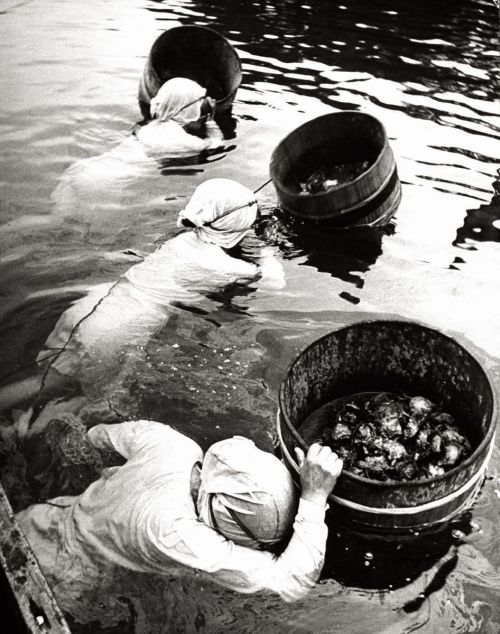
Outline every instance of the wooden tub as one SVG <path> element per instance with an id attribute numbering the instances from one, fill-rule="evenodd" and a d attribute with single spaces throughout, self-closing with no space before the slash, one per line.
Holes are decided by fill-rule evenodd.
<path id="1" fill-rule="evenodd" d="M 493 450 L 497 411 L 495 397 L 491 382 L 481 365 L 463 346 L 438 331 L 414 322 L 374 320 L 355 324 L 330 333 L 311 344 L 292 362 L 281 385 L 279 399 L 278 432 L 284 459 L 294 478 L 298 483 L 298 466 L 294 457 L 294 446 L 307 447 L 299 431 L 301 423 L 321 406 L 339 397 L 359 392 L 402 391 L 408 395 L 422 395 L 439 404 L 454 417 L 473 445 L 472 455 L 441 476 L 405 482 L 383 482 L 362 477 L 344 470 L 330 499 L 330 513 L 333 520 L 354 530 L 375 535 L 411 534 L 438 528 L 470 507 L 482 484 L 487 464 Z"/>
<path id="2" fill-rule="evenodd" d="M 270 164 L 270 172 L 280 202 L 285 212 L 300 223 L 333 227 L 374 226 L 387 223 L 396 211 L 401 199 L 401 189 L 394 157 L 383 126 L 374 116 L 354 111 L 346 111 L 323 115 L 301 125 L 285 137 L 274 150 Z M 326 166 L 366 163 L 366 168 L 353 179 L 325 191 L 311 193 L 302 191 L 300 183 L 317 170 Z"/>

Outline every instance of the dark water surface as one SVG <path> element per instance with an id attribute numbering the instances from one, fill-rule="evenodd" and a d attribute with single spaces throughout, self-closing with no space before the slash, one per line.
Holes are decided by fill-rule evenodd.
<path id="1" fill-rule="evenodd" d="M 493 1 L 412 3 L 395 1 L 236 2 L 80 0 L 4 1 L 0 7 L 0 101 L 2 142 L 0 178 L 0 244 L 2 383 L 29 366 L 61 311 L 94 284 L 113 280 L 138 259 L 125 250 L 148 252 L 175 233 L 175 217 L 197 185 L 209 177 L 230 176 L 254 189 L 267 180 L 270 153 L 284 134 L 306 119 L 333 110 L 357 109 L 377 116 L 386 126 L 404 188 L 401 205 L 390 228 L 284 241 L 279 247 L 288 284 L 280 291 L 232 288 L 207 299 L 196 313 L 182 310 L 131 364 L 130 371 L 118 388 L 99 385 L 117 417 L 147 416 L 175 424 L 204 446 L 234 433 L 249 435 L 263 448 L 273 449 L 277 390 L 290 361 L 303 346 L 334 328 L 367 318 L 386 316 L 416 319 L 442 330 L 466 344 L 489 371 L 498 391 L 500 372 L 500 180 L 500 132 L 498 12 Z M 325 578 L 306 600 L 289 606 L 270 596 L 245 597 L 201 583 L 194 577 L 164 580 L 118 571 L 114 592 L 73 615 L 74 632 L 217 632 L 494 633 L 500 631 L 500 461 L 498 439 L 485 484 L 471 517 L 444 535 L 418 545 L 361 542 L 332 533 Z M 243 60 L 244 79 L 233 108 L 237 132 L 222 155 L 181 165 L 150 163 L 104 191 L 89 178 L 88 189 L 63 216 L 56 214 L 52 193 L 70 164 L 106 153 L 124 139 L 140 116 L 135 94 L 150 45 L 161 31 L 177 24 L 209 25 L 230 38 Z M 23 508 L 35 496 L 23 479 L 25 465 L 20 454 L 5 484 L 15 509 Z M 274 203 L 274 189 L 269 185 L 259 194 L 261 202 Z M 94 163 L 82 162 L 77 169 L 85 170 Z"/>

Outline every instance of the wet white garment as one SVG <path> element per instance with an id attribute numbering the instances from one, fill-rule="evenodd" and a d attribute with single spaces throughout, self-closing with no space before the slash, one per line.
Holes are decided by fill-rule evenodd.
<path id="1" fill-rule="evenodd" d="M 207 121 L 202 129 L 205 139 L 186 132 L 183 126 L 200 119 L 202 102 L 207 90 L 187 78 L 174 78 L 163 85 L 151 103 L 152 120 L 136 129 L 135 135 L 131 135 L 115 147 L 99 156 L 79 160 L 64 172 L 59 184 L 52 194 L 54 215 L 91 220 L 93 215 L 123 210 L 132 211 L 129 193 L 134 194 L 134 182 L 151 178 L 157 173 L 157 159 L 193 156 L 207 150 L 221 148 L 224 143 L 223 135 L 215 121 Z"/>
<path id="2" fill-rule="evenodd" d="M 206 453 L 201 472 L 201 481 L 197 504 L 199 515 L 205 524 L 222 532 L 224 536 L 243 546 L 257 548 L 278 542 L 285 536 L 292 525 L 296 512 L 296 503 L 294 487 L 290 473 L 279 459 L 270 453 L 258 449 L 250 439 L 238 436 L 214 443 Z"/>
<path id="3" fill-rule="evenodd" d="M 187 219 L 196 226 L 195 231 L 201 239 L 227 249 L 232 248 L 248 233 L 256 219 L 258 207 L 255 196 L 252 191 L 234 180 L 221 178 L 207 180 L 198 186 L 184 210 L 179 213 L 177 226 L 182 226 L 183 219 Z"/>
<path id="4" fill-rule="evenodd" d="M 39 559 L 46 575 L 57 582 L 58 596 L 72 588 L 65 588 L 64 575 L 73 581 L 79 576 L 66 569 L 73 559 L 81 574 L 87 561 L 89 573 L 105 563 L 147 573 L 169 574 L 188 574 L 188 569 L 195 569 L 202 576 L 228 588 L 244 593 L 271 590 L 288 602 L 301 598 L 314 586 L 323 565 L 327 533 L 324 521 L 325 508 L 301 499 L 293 527 L 293 534 L 284 552 L 279 556 L 237 545 L 203 523 L 198 516 L 191 493 L 191 472 L 194 465 L 203 460 L 202 450 L 195 442 L 166 425 L 150 421 L 136 421 L 110 425 L 98 425 L 87 432 L 95 446 L 118 451 L 128 460 L 123 466 L 110 468 L 80 496 L 56 498 L 51 502 L 67 506 L 63 509 L 37 504 L 16 515 L 36 555 L 46 553 Z M 62 558 L 65 562 L 65 570 L 58 570 L 56 562 Z"/>
<path id="5" fill-rule="evenodd" d="M 221 289 L 234 282 L 247 282 L 258 277 L 258 269 L 256 265 L 232 257 L 219 247 L 201 240 L 194 232 L 185 232 L 168 241 L 142 262 L 132 267 L 117 282 L 102 284 L 92 288 L 86 296 L 78 300 L 61 315 L 38 357 L 39 362 L 50 357 L 53 369 L 83 381 L 87 378 L 92 382 L 92 374 L 99 367 L 103 371 L 108 367 L 119 367 L 122 360 L 133 349 L 146 344 L 151 336 L 165 326 L 176 303 L 190 304 L 202 302 L 207 294 Z"/>
<path id="6" fill-rule="evenodd" d="M 183 126 L 172 120 L 161 122 L 155 119 L 136 130 L 136 136 L 144 147 L 146 152 L 153 157 L 162 158 L 191 156 L 207 150 L 218 149 L 224 145 L 223 135 L 217 124 L 213 121 L 207 121 L 204 127 L 205 138 L 201 138 L 187 132 Z"/>
<path id="7" fill-rule="evenodd" d="M 75 218 L 101 228 L 109 218 L 110 227 L 115 231 L 125 218 L 142 214 L 148 206 L 161 204 L 163 197 L 156 196 L 150 200 L 144 200 L 145 192 L 158 190 L 158 160 L 172 158 L 183 158 L 197 155 L 201 152 L 222 147 L 224 142 L 222 133 L 215 122 L 207 122 L 205 129 L 206 139 L 187 133 L 176 121 L 161 123 L 154 120 L 136 130 L 136 135 L 131 135 L 109 151 L 101 155 L 80 160 L 71 165 L 62 175 L 59 183 L 51 195 L 53 206 L 52 212 L 55 216 Z"/>
<path id="8" fill-rule="evenodd" d="M 51 195 L 53 206 L 52 212 L 55 216 L 76 218 L 89 223 L 104 215 L 114 217 L 118 214 L 123 218 L 124 212 L 136 214 L 144 210 L 144 196 L 136 185 L 139 181 L 143 183 L 155 178 L 157 171 L 157 163 L 147 155 L 144 145 L 132 134 L 109 151 L 101 155 L 79 160 L 65 170 L 57 186 Z"/>

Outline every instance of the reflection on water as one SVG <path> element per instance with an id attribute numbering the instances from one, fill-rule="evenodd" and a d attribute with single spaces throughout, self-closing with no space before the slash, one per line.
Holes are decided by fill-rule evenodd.
<path id="1" fill-rule="evenodd" d="M 303 263 L 313 267 L 320 272 L 327 272 L 344 281 L 349 282 L 357 288 L 362 288 L 364 284 L 364 275 L 382 253 L 382 237 L 394 233 L 394 226 L 390 223 L 384 227 L 376 227 L 358 228 L 351 230 L 323 230 L 311 228 L 301 227 L 288 234 L 288 240 L 293 243 L 295 257 L 306 256 Z"/>
<path id="2" fill-rule="evenodd" d="M 443 581 L 450 571 L 447 565 L 442 569 L 443 560 L 448 563 L 451 558 L 455 568 L 457 564 L 457 549 L 470 531 L 470 513 L 466 513 L 442 530 L 426 536 L 412 535 L 405 539 L 375 539 L 343 529 L 333 524 L 330 528 L 326 563 L 321 577 L 334 579 L 347 586 L 388 591 L 403 588 L 420 577 L 425 572 L 429 580 L 429 572 L 436 567 L 434 576 Z M 436 588 L 436 584 L 428 583 L 425 596 L 441 588 Z"/>
<path id="3" fill-rule="evenodd" d="M 138 4 L 107 1 L 61 3 L 49 2 L 10 3 L 3 8 L 0 26 L 2 143 L 0 179 L 0 334 L 3 382 L 26 375 L 55 319 L 71 302 L 97 283 L 113 281 L 138 258 L 130 253 L 148 253 L 175 234 L 175 217 L 199 183 L 211 177 L 231 177 L 255 189 L 267 181 L 270 154 L 283 135 L 308 118 L 334 110 L 360 110 L 377 116 L 386 127 L 403 187 L 402 203 L 390 227 L 325 234 L 279 227 L 268 238 L 278 248 L 288 283 L 280 292 L 232 287 L 210 298 L 196 310 L 177 307 L 177 317 L 129 362 L 120 385 L 101 385 L 86 421 L 147 417 L 172 422 L 206 446 L 233 433 L 252 436 L 260 447 L 273 449 L 277 389 L 290 361 L 303 346 L 334 328 L 362 319 L 388 315 L 417 319 L 450 333 L 473 351 L 498 385 L 500 378 L 500 313 L 497 272 L 500 266 L 499 145 L 500 133 L 498 13 L 493 1 L 410 3 L 399 0 L 348 2 L 147 0 Z M 98 594 L 76 610 L 72 618 L 74 632 L 341 632 L 496 632 L 500 627 L 499 447 L 497 442 L 486 483 L 471 515 L 444 533 L 415 544 L 364 542 L 332 531 L 324 579 L 307 600 L 288 606 L 271 596 L 244 597 L 189 578 L 164 580 L 117 570 L 111 592 Z M 65 171 L 76 162 L 105 154 L 123 142 L 141 117 L 136 97 L 138 80 L 151 44 L 163 29 L 180 24 L 201 24 L 217 29 L 235 44 L 243 63 L 243 83 L 225 127 L 226 151 L 209 158 L 180 164 L 150 162 L 139 175 L 100 191 L 74 215 L 57 218 L 51 196 Z M 22 508 L 36 497 L 22 452 L 12 455 L 5 483 L 15 508 Z M 257 194 L 267 209 L 277 204 L 270 184 Z M 258 244 L 249 239 L 245 248 L 252 255 Z"/>
<path id="4" fill-rule="evenodd" d="M 468 210 L 463 225 L 457 231 L 456 239 L 454 244 L 463 248 L 476 249 L 473 242 L 500 242 L 500 181 L 496 180 L 493 184 L 495 193 L 490 204 L 482 205 L 476 209 Z"/>

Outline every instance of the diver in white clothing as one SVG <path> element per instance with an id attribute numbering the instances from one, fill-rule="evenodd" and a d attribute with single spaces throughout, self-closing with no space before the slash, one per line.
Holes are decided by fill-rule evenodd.
<path id="1" fill-rule="evenodd" d="M 190 79 L 177 77 L 164 83 L 150 104 L 150 119 L 135 127 L 134 133 L 129 135 L 113 148 L 99 155 L 77 160 L 65 170 L 51 196 L 53 206 L 49 215 L 23 216 L 1 226 L 4 232 L 17 231 L 25 227 L 52 226 L 68 219 L 78 221 L 91 229 L 116 228 L 124 217 L 144 211 L 144 206 L 160 204 L 161 199 L 156 195 L 150 200 L 145 199 L 149 181 L 153 190 L 158 187 L 158 167 L 164 161 L 185 161 L 204 153 L 219 150 L 224 146 L 223 134 L 214 119 L 215 103 L 207 94 L 206 89 Z"/>
<path id="2" fill-rule="evenodd" d="M 133 421 L 116 424 L 99 424 L 88 430 L 87 439 L 95 448 L 116 451 L 126 458 L 125 464 L 109 468 L 80 495 L 56 497 L 43 504 L 34 504 L 16 515 L 61 606 L 68 611 L 103 579 L 113 579 L 110 568 L 117 566 L 152 574 L 185 575 L 194 569 L 201 577 L 242 593 L 270 590 L 289 602 L 304 597 L 315 584 L 323 566 L 327 534 L 325 519 L 326 501 L 342 469 L 342 461 L 327 447 L 314 443 L 306 454 L 297 449 L 302 492 L 298 505 L 291 476 L 285 466 L 274 456 L 257 448 L 252 441 L 238 436 L 214 443 L 205 455 L 195 442 L 167 425 L 151 421 Z M 289 541 L 281 554 L 268 550 L 281 541 Z"/>
<path id="3" fill-rule="evenodd" d="M 116 281 L 91 287 L 87 295 L 77 301 L 61 315 L 38 357 L 38 373 L 19 382 L 0 388 L 0 412 L 29 400 L 44 390 L 56 390 L 69 381 L 78 381 L 82 386 L 96 382 L 96 373 L 119 369 L 132 349 L 136 351 L 147 343 L 151 336 L 163 328 L 178 305 L 198 305 L 208 294 L 237 282 L 246 284 L 254 282 L 277 290 L 285 285 L 283 269 L 271 246 L 262 248 L 256 264 L 233 256 L 227 253 L 250 232 L 257 218 L 258 206 L 254 194 L 240 183 L 227 179 L 211 179 L 200 185 L 179 217 L 178 226 L 192 228 L 169 240 Z"/>
<path id="4" fill-rule="evenodd" d="M 150 108 L 151 120 L 137 129 L 135 134 L 146 150 L 152 153 L 159 153 L 163 156 L 171 156 L 192 155 L 207 150 L 220 148 L 223 144 L 223 134 L 213 118 L 215 107 L 215 101 L 207 96 L 206 89 L 190 79 L 177 77 L 166 82 L 151 101 Z"/>
<path id="5" fill-rule="evenodd" d="M 79 160 L 66 170 L 51 196 L 54 206 L 51 214 L 52 218 L 71 218 L 98 227 L 107 222 L 114 222 L 126 210 L 132 210 L 144 204 L 144 189 L 137 184 L 147 182 L 148 178 L 158 174 L 158 161 L 166 159 L 184 159 L 209 151 L 220 149 L 224 144 L 223 133 L 213 119 L 215 102 L 207 96 L 206 89 L 188 78 L 177 77 L 166 82 L 151 101 L 150 108 L 151 119 L 135 128 L 135 132 L 109 151 L 97 156 Z"/>

